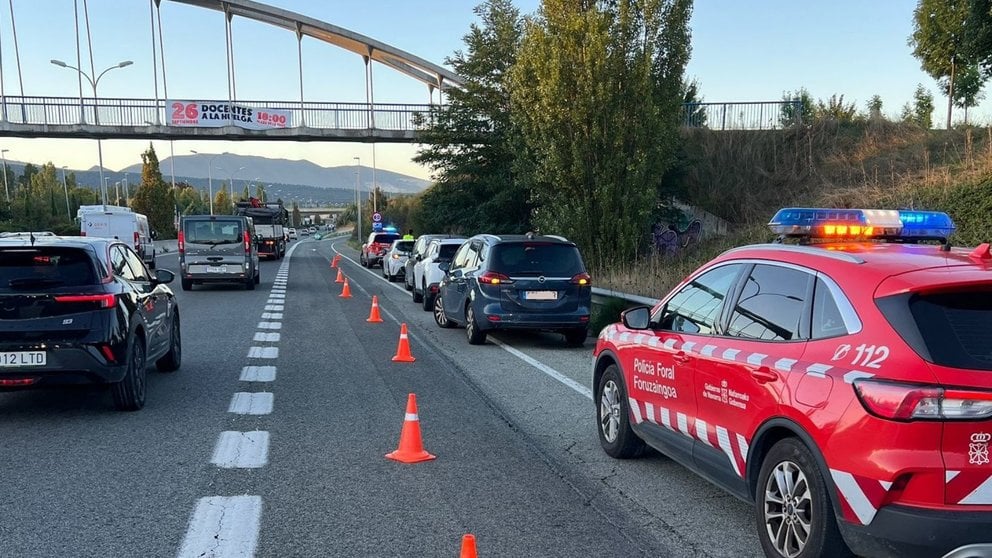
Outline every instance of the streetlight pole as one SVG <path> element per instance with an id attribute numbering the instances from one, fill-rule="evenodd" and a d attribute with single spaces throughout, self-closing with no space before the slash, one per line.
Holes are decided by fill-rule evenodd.
<path id="1" fill-rule="evenodd" d="M 208 179 L 209 201 L 210 215 L 214 215 L 214 203 L 212 185 L 212 161 L 219 155 L 215 155 L 208 158 Z M 190 150 L 191 153 L 197 155 L 202 155 L 195 150 Z"/>
<path id="2" fill-rule="evenodd" d="M 62 174 L 62 178 L 64 189 L 66 205 L 67 213 L 67 218 L 70 222 L 72 220 L 70 210 L 69 200 L 67 188 L 66 176 L 66 172 L 67 166 L 61 166 Z"/>
<path id="3" fill-rule="evenodd" d="M 7 170 L 7 166 L 5 157 L 5 153 L 9 151 L 9 149 L 2 149 L 0 152 L 0 156 L 2 156 L 3 166 L 2 170 L 4 175 L 4 184 L 6 199 L 6 201 L 9 205 L 10 199 L 8 185 Z"/>
<path id="4" fill-rule="evenodd" d="M 97 86 L 100 80 L 105 74 L 111 70 L 119 68 L 123 68 L 133 64 L 130 60 L 123 61 L 102 71 L 94 80 L 81 69 L 56 59 L 49 60 L 54 65 L 61 67 L 72 69 L 78 72 L 81 76 L 85 77 L 92 87 L 94 100 L 94 124 L 98 126 L 99 124 L 97 101 Z M 104 171 L 102 157 L 102 142 L 98 137 L 98 153 L 102 204 L 106 206 L 107 198 L 106 186 L 104 180 Z"/>
<path id="5" fill-rule="evenodd" d="M 123 182 L 125 193 L 125 205 L 130 207 L 129 196 L 129 188 L 128 173 L 124 173 L 124 177 Z"/>
<path id="6" fill-rule="evenodd" d="M 115 184 L 115 204 L 119 206 L 120 198 L 120 189 L 121 181 L 116 181 Z"/>
<path id="7" fill-rule="evenodd" d="M 356 217 L 358 241 L 362 243 L 361 222 L 361 212 L 359 191 L 360 179 L 360 172 L 361 168 L 360 157 L 352 157 L 357 162 L 356 171 L 356 186 L 355 190 L 356 200 Z"/>
<path id="8" fill-rule="evenodd" d="M 103 71 L 93 79 L 85 72 L 76 67 L 59 60 L 51 60 L 51 63 L 61 68 L 68 68 L 71 70 L 75 70 L 89 82 L 93 87 L 93 124 L 100 126 L 100 113 L 97 109 L 96 102 L 97 98 L 96 91 L 96 86 L 100 83 L 100 79 L 109 71 L 119 68 L 125 68 L 135 63 L 129 60 L 125 60 L 117 63 Z M 96 151 L 100 161 L 100 186 L 101 190 L 100 195 L 104 205 L 107 205 L 107 195 L 106 186 L 103 179 L 103 142 L 97 137 L 96 144 Z"/>

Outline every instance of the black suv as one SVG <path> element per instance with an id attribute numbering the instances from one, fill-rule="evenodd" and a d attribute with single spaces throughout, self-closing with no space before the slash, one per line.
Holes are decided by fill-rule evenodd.
<path id="1" fill-rule="evenodd" d="M 576 245 L 559 236 L 515 235 L 484 235 L 471 237 L 457 251 L 441 284 L 433 308 L 435 321 L 442 328 L 464 323 L 469 344 L 481 344 L 485 342 L 487 331 L 501 329 L 551 330 L 563 333 L 569 346 L 581 346 L 586 338 L 591 306 L 591 281 Z"/>
<path id="2" fill-rule="evenodd" d="M 172 292 L 166 285 L 174 279 L 174 273 L 161 269 L 151 272 L 131 247 L 117 240 L 102 238 L 34 236 L 30 235 L 0 239 L 0 391 L 64 384 L 110 384 L 115 407 L 121 410 L 137 410 L 143 407 L 146 394 L 146 368 L 153 361 L 161 372 L 170 372 L 179 368 L 181 361 L 180 311 Z"/>

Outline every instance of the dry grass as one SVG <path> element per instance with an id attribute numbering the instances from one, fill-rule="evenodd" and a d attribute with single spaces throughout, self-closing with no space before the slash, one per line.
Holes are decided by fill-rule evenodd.
<path id="1" fill-rule="evenodd" d="M 992 239 L 992 135 L 992 127 L 928 131 L 909 125 L 881 122 L 859 125 L 838 125 L 830 122 L 799 130 L 717 132 L 704 130 L 686 130 L 683 140 L 687 164 L 684 170 L 686 201 L 737 224 L 737 233 L 702 243 L 696 250 L 677 258 L 646 257 L 639 261 L 596 271 L 594 278 L 599 286 L 644 296 L 660 297 L 700 265 L 729 247 L 770 240 L 771 236 L 764 226 L 777 208 L 792 206 L 873 207 L 891 208 L 912 207 L 948 211 L 958 225 L 955 243 L 974 244 Z"/>

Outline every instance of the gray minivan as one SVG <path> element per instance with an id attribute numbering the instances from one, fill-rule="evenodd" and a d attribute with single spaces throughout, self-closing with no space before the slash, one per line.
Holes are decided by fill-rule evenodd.
<path id="1" fill-rule="evenodd" d="M 189 291 L 194 284 L 218 282 L 235 282 L 243 284 L 249 290 L 254 290 L 256 285 L 260 283 L 259 261 L 256 235 L 251 217 L 230 215 L 193 215 L 181 217 L 178 244 L 182 290 Z"/>

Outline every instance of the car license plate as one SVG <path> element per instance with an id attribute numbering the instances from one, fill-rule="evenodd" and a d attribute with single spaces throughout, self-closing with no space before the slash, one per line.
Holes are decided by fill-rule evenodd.
<path id="1" fill-rule="evenodd" d="M 220 266 L 207 266 L 207 273 L 226 273 L 228 270 L 226 265 L 222 265 Z"/>
<path id="2" fill-rule="evenodd" d="M 524 296 L 525 300 L 557 300 L 558 291 L 525 291 Z"/>
<path id="3" fill-rule="evenodd" d="M 17 351 L 15 352 L 0 352 L 0 367 L 44 366 L 47 362 L 47 353 L 43 351 Z"/>

